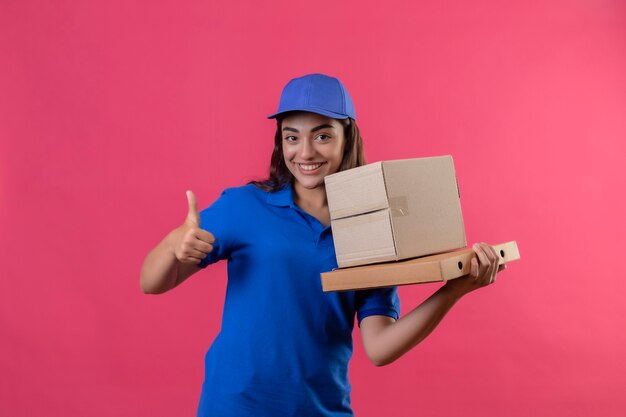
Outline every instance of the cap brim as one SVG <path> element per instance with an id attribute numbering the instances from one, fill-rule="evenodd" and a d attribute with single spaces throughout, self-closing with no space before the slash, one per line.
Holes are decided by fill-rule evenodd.
<path id="1" fill-rule="evenodd" d="M 276 118 L 281 115 L 289 112 L 298 111 L 302 111 L 314 113 L 318 114 L 337 119 L 346 119 L 352 116 L 321 109 L 309 107 L 300 107 L 298 108 L 294 108 L 287 110 L 283 110 L 279 112 L 267 116 L 268 119 Z"/>

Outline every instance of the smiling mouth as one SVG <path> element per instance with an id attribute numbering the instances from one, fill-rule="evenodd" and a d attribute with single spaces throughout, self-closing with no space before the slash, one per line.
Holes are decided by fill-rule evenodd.
<path id="1" fill-rule="evenodd" d="M 314 171 L 327 162 L 321 162 L 323 163 L 308 164 L 296 163 L 303 171 Z"/>

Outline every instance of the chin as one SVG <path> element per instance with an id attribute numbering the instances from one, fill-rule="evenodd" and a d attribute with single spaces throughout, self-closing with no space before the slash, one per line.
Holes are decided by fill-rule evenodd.
<path id="1" fill-rule="evenodd" d="M 319 179 L 303 179 L 296 177 L 296 181 L 303 187 L 309 189 L 314 189 L 324 185 L 324 183 L 323 178 Z"/>

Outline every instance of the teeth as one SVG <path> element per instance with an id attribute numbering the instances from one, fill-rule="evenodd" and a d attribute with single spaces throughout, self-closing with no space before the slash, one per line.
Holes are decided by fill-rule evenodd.
<path id="1" fill-rule="evenodd" d="M 319 164 L 309 165 L 299 164 L 302 169 L 306 171 L 310 171 L 314 170 L 318 168 L 322 165 L 320 162 Z"/>

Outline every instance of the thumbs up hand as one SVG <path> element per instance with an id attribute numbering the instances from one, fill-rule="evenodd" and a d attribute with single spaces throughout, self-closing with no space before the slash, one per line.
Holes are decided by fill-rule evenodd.
<path id="1" fill-rule="evenodd" d="M 187 191 L 188 211 L 187 216 L 183 224 L 173 231 L 173 246 L 174 253 L 179 262 L 186 264 L 199 264 L 204 257 L 213 250 L 214 236 L 209 232 L 200 228 L 200 218 L 194 193 L 190 190 Z"/>

